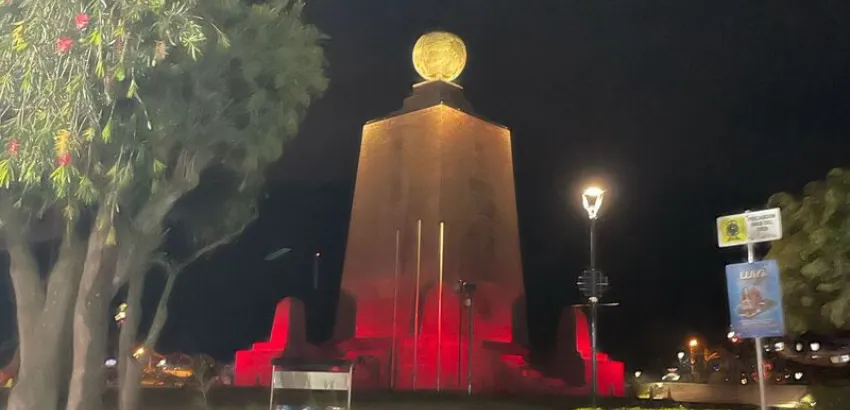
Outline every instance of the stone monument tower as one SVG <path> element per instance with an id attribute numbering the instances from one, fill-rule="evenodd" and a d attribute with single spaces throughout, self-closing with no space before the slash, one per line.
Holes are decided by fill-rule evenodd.
<path id="1" fill-rule="evenodd" d="M 336 339 L 381 363 L 391 374 L 380 374 L 374 383 L 425 388 L 456 386 L 458 378 L 465 382 L 469 331 L 468 318 L 456 285 L 461 281 L 474 284 L 472 327 L 473 356 L 479 356 L 481 379 L 489 367 L 485 345 L 501 345 L 501 349 L 516 350 L 526 342 L 525 315 L 510 130 L 476 115 L 463 96 L 463 88 L 455 83 L 466 63 L 466 48 L 461 39 L 449 33 L 435 31 L 420 38 L 413 50 L 413 63 L 424 82 L 415 85 L 399 111 L 364 125 L 344 267 Z M 392 350 L 395 357 L 386 357 L 378 352 Z M 481 380 L 480 385 L 495 385 L 495 380 Z"/>

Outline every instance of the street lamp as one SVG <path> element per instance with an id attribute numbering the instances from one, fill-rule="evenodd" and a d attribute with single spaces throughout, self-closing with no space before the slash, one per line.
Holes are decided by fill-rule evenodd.
<path id="1" fill-rule="evenodd" d="M 582 204 L 588 215 L 590 222 L 589 237 L 590 263 L 589 269 L 584 271 L 579 279 L 578 284 L 580 289 L 588 299 L 591 309 L 591 368 L 592 404 L 595 409 L 598 391 L 597 346 L 597 313 L 599 300 L 608 284 L 608 280 L 602 273 L 596 269 L 595 228 L 598 215 L 603 203 L 605 191 L 601 188 L 596 186 L 590 186 L 582 194 Z"/>
<path id="2" fill-rule="evenodd" d="M 696 360 L 697 348 L 699 344 L 698 340 L 695 338 L 693 338 L 688 341 L 690 359 L 689 361 L 691 369 L 691 376 L 695 381 L 697 377 L 696 366 Z"/>

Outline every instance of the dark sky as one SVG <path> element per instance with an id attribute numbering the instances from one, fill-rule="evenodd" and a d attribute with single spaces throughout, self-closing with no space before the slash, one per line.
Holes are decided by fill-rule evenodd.
<path id="1" fill-rule="evenodd" d="M 460 81 L 477 112 L 512 129 L 522 247 L 533 340 L 538 347 L 549 348 L 560 306 L 580 302 L 574 281 L 586 262 L 586 222 L 579 205 L 579 187 L 590 177 L 603 176 L 612 191 L 607 211 L 600 223 L 599 265 L 612 279 L 612 289 L 605 299 L 623 304 L 602 314 L 600 343 L 616 357 L 641 367 L 660 355 L 673 355 L 684 337 L 696 332 L 716 340 L 724 338 L 728 322 L 723 275 L 724 263 L 740 261 L 741 252 L 717 250 L 713 222 L 718 215 L 762 207 L 771 193 L 782 190 L 799 191 L 805 182 L 823 177 L 830 167 L 848 165 L 850 126 L 850 3 L 842 0 L 824 1 L 539 0 L 529 1 L 483 0 L 308 0 L 307 17 L 331 37 L 326 46 L 331 86 L 324 98 L 313 106 L 297 140 L 291 143 L 280 166 L 274 168 L 260 222 L 236 244 L 190 270 L 179 281 L 162 349 L 206 350 L 222 358 L 267 336 L 274 304 L 285 295 L 305 293 L 312 252 L 324 252 L 322 297 L 308 302 L 315 324 L 312 337 L 322 337 L 341 268 L 362 123 L 396 110 L 417 79 L 410 62 L 412 45 L 420 34 L 437 28 L 454 32 L 466 40 L 471 59 Z M 275 263 L 263 262 L 263 255 L 285 245 L 296 250 Z"/>

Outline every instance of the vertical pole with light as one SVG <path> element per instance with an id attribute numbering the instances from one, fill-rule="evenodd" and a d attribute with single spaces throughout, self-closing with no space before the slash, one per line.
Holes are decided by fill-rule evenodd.
<path id="1" fill-rule="evenodd" d="M 437 340 L 437 361 L 436 365 L 437 371 L 436 377 L 437 391 L 441 391 L 442 359 L 442 351 L 443 303 L 444 255 L 444 243 L 445 223 L 441 221 L 439 225 L 438 248 L 438 287 Z"/>
<path id="2" fill-rule="evenodd" d="M 392 320 L 392 336 L 390 360 L 390 390 L 395 390 L 396 366 L 397 344 L 398 331 L 397 330 L 397 314 L 398 306 L 400 255 L 400 230 L 396 228 L 395 235 L 395 248 L 393 297 Z"/>
<path id="3" fill-rule="evenodd" d="M 416 270 L 414 318 L 413 363 L 412 386 L 413 390 L 416 390 L 418 369 L 419 353 L 418 346 L 419 348 L 420 323 L 421 271 L 422 231 L 422 220 L 417 220 L 417 239 L 416 262 Z"/>
<path id="4" fill-rule="evenodd" d="M 321 253 L 318 252 L 314 254 L 312 278 L 313 280 L 312 286 L 314 291 L 317 291 L 319 286 L 319 276 L 321 257 Z"/>
<path id="5" fill-rule="evenodd" d="M 605 191 L 597 186 L 586 188 L 582 194 L 582 204 L 588 215 L 590 221 L 589 240 L 590 266 L 582 275 L 578 283 L 580 289 L 589 300 L 591 315 L 590 321 L 591 329 L 591 388 L 592 404 L 595 409 L 598 393 L 597 335 L 597 322 L 598 302 L 608 284 L 607 278 L 602 273 L 596 269 L 596 245 L 595 230 L 599 212 L 603 203 Z"/>
<path id="6" fill-rule="evenodd" d="M 697 348 L 699 344 L 698 339 L 694 338 L 690 340 L 688 345 L 689 349 L 689 361 L 691 377 L 693 382 L 697 381 L 696 359 L 697 357 Z"/>

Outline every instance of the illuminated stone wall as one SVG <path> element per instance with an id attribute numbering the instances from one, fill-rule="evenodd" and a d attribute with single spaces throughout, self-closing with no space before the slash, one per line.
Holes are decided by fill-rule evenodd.
<path id="1" fill-rule="evenodd" d="M 425 312 L 425 293 L 435 285 L 438 275 L 438 246 L 439 222 L 445 221 L 444 283 L 450 287 L 460 278 L 476 283 L 482 290 L 476 301 L 483 313 L 475 329 L 482 339 L 510 342 L 513 304 L 523 292 L 522 276 L 516 211 L 510 134 L 508 130 L 444 104 L 437 105 L 366 124 L 364 128 L 343 277 L 342 289 L 356 300 L 356 330 L 340 323 L 339 338 L 355 337 L 362 338 L 390 336 L 392 332 L 396 230 L 400 230 L 400 277 L 396 329 L 403 334 L 412 335 L 417 265 L 417 221 L 422 219 L 422 239 L 420 273 L 421 301 Z"/>

